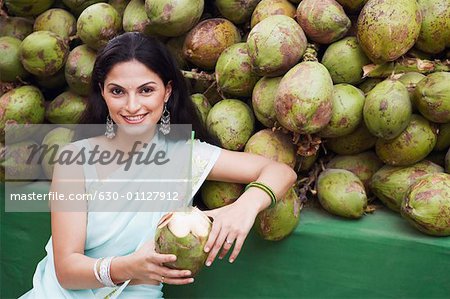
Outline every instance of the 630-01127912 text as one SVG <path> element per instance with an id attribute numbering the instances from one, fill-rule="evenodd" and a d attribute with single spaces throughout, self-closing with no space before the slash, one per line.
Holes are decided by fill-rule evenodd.
<path id="1" fill-rule="evenodd" d="M 10 201 L 31 201 L 35 200 L 40 201 L 67 201 L 65 200 L 74 201 L 84 201 L 82 200 L 91 201 L 99 200 L 102 201 L 120 200 L 153 201 L 161 200 L 174 201 L 178 201 L 178 192 L 128 192 L 122 193 L 118 192 L 96 191 L 92 193 L 86 193 L 68 194 L 53 191 L 46 193 L 38 193 L 34 192 L 26 193 L 10 193 Z"/>

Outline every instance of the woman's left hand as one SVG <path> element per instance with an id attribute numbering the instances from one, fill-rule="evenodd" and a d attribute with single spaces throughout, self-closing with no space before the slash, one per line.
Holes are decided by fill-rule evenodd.
<path id="1" fill-rule="evenodd" d="M 229 205 L 209 211 L 204 211 L 208 216 L 213 218 L 213 225 L 207 242 L 204 249 L 209 255 L 206 261 L 206 266 L 210 266 L 216 257 L 220 249 L 223 248 L 218 258 L 222 259 L 228 252 L 235 242 L 234 248 L 230 256 L 229 261 L 231 264 L 236 259 L 250 230 L 254 223 L 256 217 L 258 213 L 258 209 L 249 201 L 241 201 L 237 200 L 237 201 Z"/>

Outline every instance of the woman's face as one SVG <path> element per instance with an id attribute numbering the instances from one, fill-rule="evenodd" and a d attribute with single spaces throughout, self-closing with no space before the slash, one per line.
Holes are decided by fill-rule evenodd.
<path id="1" fill-rule="evenodd" d="M 166 86 L 158 75 L 143 64 L 135 60 L 116 64 L 111 70 L 106 77 L 102 91 L 103 98 L 105 99 L 111 118 L 116 124 L 123 125 L 137 124 L 142 125 L 155 125 L 161 117 L 164 107 L 164 103 L 168 100 L 172 90 L 170 82 Z"/>

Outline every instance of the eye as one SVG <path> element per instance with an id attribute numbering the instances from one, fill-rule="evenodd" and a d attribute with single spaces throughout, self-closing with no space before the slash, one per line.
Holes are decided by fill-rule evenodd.
<path id="1" fill-rule="evenodd" d="M 141 93 L 145 94 L 149 94 L 149 93 L 153 92 L 154 89 L 150 87 L 144 87 L 141 89 Z"/>
<path id="2" fill-rule="evenodd" d="M 123 91 L 119 88 L 113 88 L 109 91 L 114 95 L 119 95 L 123 94 Z"/>

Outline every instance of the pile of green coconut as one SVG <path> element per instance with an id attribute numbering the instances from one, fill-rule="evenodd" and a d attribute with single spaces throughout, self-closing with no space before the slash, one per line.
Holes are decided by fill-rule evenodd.
<path id="1" fill-rule="evenodd" d="M 299 174 L 299 180 L 275 206 L 262 212 L 255 223 L 255 229 L 265 240 L 281 240 L 290 234 L 299 223 L 300 211 L 306 201 L 316 201 L 329 213 L 348 218 L 360 218 L 373 211 L 377 201 L 400 214 L 423 233 L 439 236 L 450 236 L 450 164 L 450 90 L 450 0 L 444 0 L 197 0 L 35 0 L 5 0 L 0 17 L 0 130 L 2 135 L 6 124 L 76 124 L 85 108 L 96 51 L 121 32 L 137 31 L 157 37 L 170 48 L 191 88 L 192 99 L 207 130 L 218 139 L 222 148 L 258 154 L 289 165 Z M 202 186 L 201 193 L 205 206 L 211 209 L 230 204 L 242 194 L 244 185 L 209 181 Z M 8 146 L 10 152 L 20 153 L 29 144 L 62 144 L 70 142 L 73 137 L 69 128 L 61 127 L 36 140 L 31 137 Z M 15 164 L 21 155 L 2 156 L 2 167 Z M 53 170 L 43 162 L 44 173 L 50 178 Z M 39 174 L 41 168 L 16 170 Z"/>

